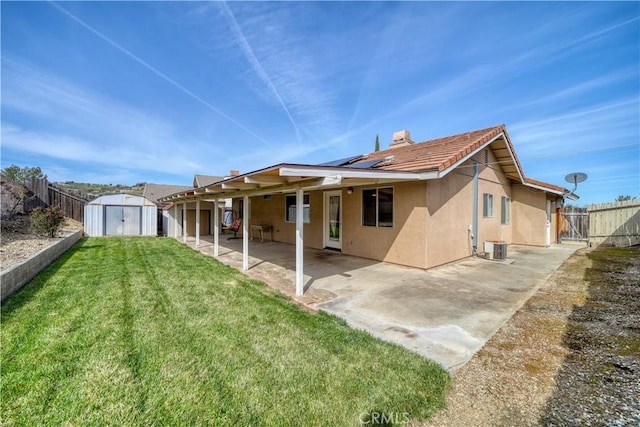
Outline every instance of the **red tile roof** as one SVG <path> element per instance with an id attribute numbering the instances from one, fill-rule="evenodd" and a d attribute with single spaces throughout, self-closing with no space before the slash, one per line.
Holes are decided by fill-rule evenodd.
<path id="1" fill-rule="evenodd" d="M 526 177 L 524 179 L 526 183 L 549 189 L 554 191 L 561 192 L 568 192 L 566 191 L 568 190 L 563 187 L 558 186 Z"/>
<path id="2" fill-rule="evenodd" d="M 415 172 L 431 170 L 442 171 L 489 141 L 506 130 L 504 125 L 492 127 L 445 137 L 371 153 L 361 160 L 352 164 L 356 165 L 361 162 L 386 158 L 393 155 L 393 160 L 376 165 L 376 169 Z"/>
<path id="3" fill-rule="evenodd" d="M 312 170 L 329 174 L 338 172 L 344 168 L 348 169 L 353 168 L 386 171 L 391 175 L 395 172 L 416 173 L 425 172 L 432 177 L 423 179 L 435 179 L 443 176 L 454 168 L 456 163 L 475 154 L 484 146 L 490 145 L 496 157 L 496 163 L 500 164 L 507 177 L 526 186 L 530 186 L 561 195 L 569 192 L 564 188 L 525 177 L 504 124 L 491 127 L 422 142 L 398 146 L 362 156 L 354 161 L 348 158 L 318 165 L 288 164 L 283 163 L 232 177 L 224 182 L 215 182 L 209 185 L 221 185 L 218 192 L 224 194 L 222 186 L 226 183 L 233 190 L 233 182 L 238 182 L 244 185 L 244 178 L 251 176 L 276 174 L 278 170 L 286 167 Z M 192 192 L 177 193 L 172 196 L 184 199 L 196 195 Z M 301 173 L 300 179 L 323 175 Z M 165 201 L 171 197 L 164 197 Z"/>
<path id="4" fill-rule="evenodd" d="M 458 134 L 403 146 L 391 148 L 381 151 L 370 153 L 347 167 L 374 160 L 390 159 L 374 166 L 375 169 L 394 171 L 414 172 L 435 171 L 442 172 L 463 158 L 473 153 L 481 147 L 501 134 L 504 135 L 504 142 L 501 146 L 509 149 L 510 155 L 506 155 L 510 162 L 515 168 L 513 172 L 519 171 L 519 175 L 509 174 L 512 179 L 524 180 L 523 184 L 529 184 L 547 189 L 561 194 L 567 191 L 565 188 L 525 177 L 504 124 L 487 128 Z"/>

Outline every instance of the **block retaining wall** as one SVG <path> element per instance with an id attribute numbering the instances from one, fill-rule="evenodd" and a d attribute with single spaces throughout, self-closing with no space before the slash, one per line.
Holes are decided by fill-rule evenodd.
<path id="1" fill-rule="evenodd" d="M 83 234 L 82 230 L 78 230 L 48 247 L 33 255 L 33 256 L 22 262 L 14 265 L 5 270 L 0 273 L 1 297 L 2 302 L 10 295 L 18 290 L 49 265 L 69 249 L 81 238 Z"/>

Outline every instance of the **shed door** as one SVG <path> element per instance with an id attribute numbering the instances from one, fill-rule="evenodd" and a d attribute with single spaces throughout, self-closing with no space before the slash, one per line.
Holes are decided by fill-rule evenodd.
<path id="1" fill-rule="evenodd" d="M 136 206 L 105 206 L 105 235 L 109 236 L 116 235 L 123 235 L 128 236 L 137 235 L 141 235 L 141 208 Z"/>

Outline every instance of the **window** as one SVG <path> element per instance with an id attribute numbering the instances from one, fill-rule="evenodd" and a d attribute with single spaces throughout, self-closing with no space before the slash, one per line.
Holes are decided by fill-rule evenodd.
<path id="1" fill-rule="evenodd" d="M 296 222 L 296 195 L 286 195 L 285 200 L 285 222 Z M 309 194 L 304 194 L 303 199 L 303 223 L 310 223 L 310 203 Z"/>
<path id="2" fill-rule="evenodd" d="M 390 188 L 368 189 L 362 190 L 362 225 L 376 227 L 393 227 L 393 188 L 389 187 Z"/>
<path id="3" fill-rule="evenodd" d="M 501 224 L 509 224 L 510 222 L 510 198 L 505 196 L 504 196 L 502 197 L 501 198 Z"/>
<path id="4" fill-rule="evenodd" d="M 484 193 L 483 196 L 483 217 L 488 218 L 493 217 L 493 195 L 488 193 Z"/>

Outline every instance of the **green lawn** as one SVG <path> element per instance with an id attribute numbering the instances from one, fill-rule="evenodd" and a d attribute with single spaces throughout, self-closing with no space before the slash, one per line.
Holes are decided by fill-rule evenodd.
<path id="1" fill-rule="evenodd" d="M 348 327 L 345 322 L 331 315 L 308 313 L 262 284 L 171 239 L 156 238 L 85 238 L 2 306 L 1 345 L 1 425 L 83 424 L 154 425 L 358 425 L 362 413 L 383 411 L 396 421 L 427 418 L 444 405 L 444 393 L 451 379 L 440 367 L 400 347 L 385 343 Z"/>

